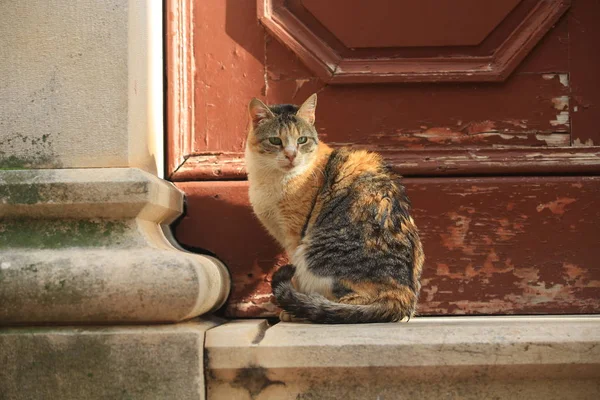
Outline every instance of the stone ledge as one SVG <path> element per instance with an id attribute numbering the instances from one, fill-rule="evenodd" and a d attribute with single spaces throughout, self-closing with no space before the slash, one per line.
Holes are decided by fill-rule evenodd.
<path id="1" fill-rule="evenodd" d="M 170 183 L 135 168 L 109 169 L 34 170 L 0 171 L 0 325 L 52 323 L 177 322 L 215 310 L 223 304 L 229 294 L 229 276 L 225 266 L 216 259 L 183 251 L 174 241 L 165 227 L 182 213 L 183 193 Z"/>
<path id="2" fill-rule="evenodd" d="M 600 316 L 558 316 L 554 317 L 449 317 L 415 318 L 408 323 L 334 326 L 282 323 L 269 327 L 266 321 L 233 321 L 207 332 L 206 349 L 208 357 L 208 398 L 248 399 L 287 398 L 316 399 L 411 398 L 430 399 L 448 398 L 475 399 L 487 398 L 528 399 L 595 399 L 600 397 Z"/>
<path id="3" fill-rule="evenodd" d="M 0 170 L 0 217 L 55 218 L 139 218 L 159 223 L 169 224 L 183 212 L 183 193 L 172 184 L 146 172 L 135 168 L 92 168 L 84 169 Z"/>
<path id="4" fill-rule="evenodd" d="M 15 400 L 58 399 L 62 400 L 129 399 L 160 399 L 197 400 L 205 398 L 203 367 L 203 346 L 205 331 L 220 322 L 195 320 L 190 322 L 175 325 L 107 327 L 17 328 L 0 328 L 0 400 Z"/>

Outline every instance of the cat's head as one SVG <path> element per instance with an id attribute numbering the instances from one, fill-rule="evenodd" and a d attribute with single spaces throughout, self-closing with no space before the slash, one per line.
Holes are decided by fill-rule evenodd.
<path id="1" fill-rule="evenodd" d="M 309 165 L 316 156 L 318 144 L 318 137 L 314 126 L 317 95 L 313 94 L 299 107 L 295 105 L 288 104 L 268 106 L 254 97 L 249 104 L 249 110 L 251 126 L 247 141 L 247 151 L 252 154 L 254 162 L 259 162 L 261 167 L 280 171 L 286 173 L 300 170 Z"/>

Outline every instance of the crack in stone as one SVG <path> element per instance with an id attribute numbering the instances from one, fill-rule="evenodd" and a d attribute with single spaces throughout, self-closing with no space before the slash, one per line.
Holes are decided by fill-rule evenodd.
<path id="1" fill-rule="evenodd" d="M 264 338 L 266 334 L 266 332 L 272 325 L 266 320 L 261 322 L 261 323 L 258 327 L 259 331 L 255 337 L 252 341 L 252 345 L 259 345 L 260 343 Z"/>

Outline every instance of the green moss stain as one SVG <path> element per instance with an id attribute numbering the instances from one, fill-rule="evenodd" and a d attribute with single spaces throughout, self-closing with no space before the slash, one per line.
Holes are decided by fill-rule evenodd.
<path id="1" fill-rule="evenodd" d="M 40 168 L 56 168 L 61 165 L 51 156 L 41 154 L 31 157 L 18 157 L 14 155 L 10 155 L 8 156 L 0 154 L 0 171 L 5 170 L 18 170 Z"/>
<path id="2" fill-rule="evenodd" d="M 35 204 L 42 201 L 42 195 L 40 192 L 40 186 L 32 184 L 21 184 L 19 185 L 0 185 L 0 199 L 4 199 L 7 204 Z"/>
<path id="3" fill-rule="evenodd" d="M 4 157 L 0 158 L 0 170 L 16 170 L 25 169 L 28 164 L 28 163 L 24 161 L 24 160 L 14 156 L 10 156 L 8 157 Z"/>
<path id="4" fill-rule="evenodd" d="M 70 247 L 97 247 L 126 245 L 124 235 L 129 228 L 126 222 L 122 221 L 98 220 L 43 220 L 21 219 L 0 220 L 0 248 L 28 248 L 51 249 Z"/>
<path id="5" fill-rule="evenodd" d="M 12 170 L 42 168 L 59 168 L 61 163 L 58 159 L 54 150 L 52 133 L 42 134 L 37 133 L 33 136 L 17 132 L 8 131 L 6 135 L 0 135 L 0 170 Z"/>
<path id="6" fill-rule="evenodd" d="M 33 181 L 38 174 L 38 171 L 20 171 L 0 170 L 0 201 L 7 204 L 34 204 L 43 200 L 42 187 L 43 185 L 32 183 L 22 183 L 24 182 Z"/>

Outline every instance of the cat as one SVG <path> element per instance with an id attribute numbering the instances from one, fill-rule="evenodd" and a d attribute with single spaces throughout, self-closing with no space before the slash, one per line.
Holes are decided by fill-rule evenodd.
<path id="1" fill-rule="evenodd" d="M 345 148 L 333 149 L 319 140 L 315 126 L 317 97 L 314 93 L 300 106 L 288 104 L 268 106 L 254 97 L 249 104 L 250 126 L 246 144 L 245 157 L 249 183 L 249 196 L 254 212 L 262 224 L 287 252 L 292 264 L 281 267 L 273 276 L 271 285 L 276 301 L 283 310 L 279 317 L 283 321 L 308 321 L 316 323 L 354 323 L 393 322 L 414 316 L 421 284 L 420 277 L 425 257 L 417 228 L 410 214 L 411 207 L 399 176 L 390 170 L 377 153 Z"/>

